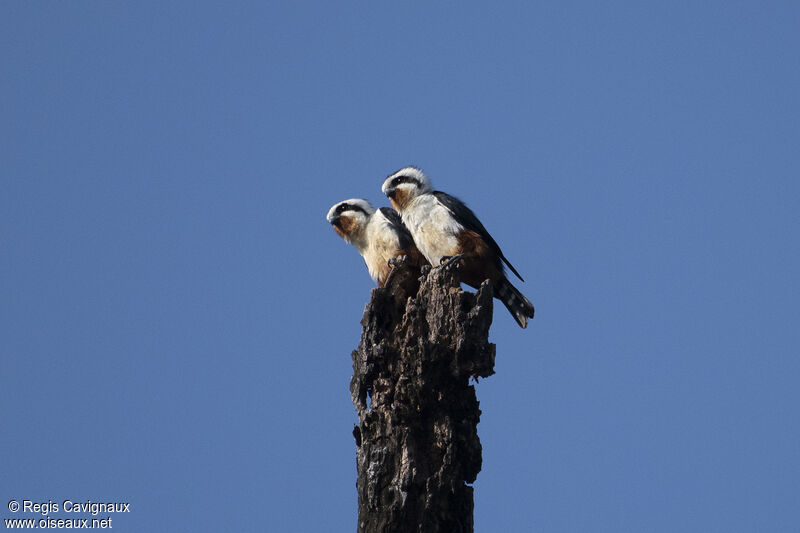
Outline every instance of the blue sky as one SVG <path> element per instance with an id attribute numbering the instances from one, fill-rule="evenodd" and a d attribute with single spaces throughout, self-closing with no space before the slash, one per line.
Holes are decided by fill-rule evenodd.
<path id="1" fill-rule="evenodd" d="M 800 8 L 793 2 L 330 3 L 148 3 L 6 1 L 0 9 L 0 161 L 0 404 L 3 408 L 0 442 L 0 518 L 32 516 L 7 512 L 7 500 L 130 501 L 132 512 L 114 518 L 121 531 L 354 531 L 356 518 L 354 412 L 349 396 L 350 353 L 359 343 L 361 314 L 372 284 L 358 255 L 335 235 L 323 218 L 331 204 L 356 195 L 385 206 L 379 186 L 386 175 L 407 164 L 422 166 L 438 188 L 459 197 L 472 207 L 526 280 L 519 288 L 536 304 L 537 316 L 524 332 L 500 306 L 490 335 L 497 346 L 496 375 L 478 384 L 484 463 L 475 485 L 476 531 L 609 532 L 793 531 L 800 525 L 800 450 L 798 333 L 800 84 Z"/>

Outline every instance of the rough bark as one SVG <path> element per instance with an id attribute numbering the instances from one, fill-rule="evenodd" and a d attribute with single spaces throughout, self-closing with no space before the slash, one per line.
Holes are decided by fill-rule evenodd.
<path id="1" fill-rule="evenodd" d="M 494 373 L 495 346 L 487 341 L 492 318 L 492 288 L 486 281 L 475 294 L 460 289 L 459 264 L 455 263 L 423 273 L 418 291 L 416 275 L 405 263 L 398 264 L 384 288 L 373 290 L 362 320 L 363 331 L 359 347 L 352 355 L 354 372 L 351 383 L 351 394 L 360 422 L 353 430 L 357 446 L 358 533 L 418 532 L 473 532 L 473 490 L 471 486 L 481 468 L 483 451 L 476 431 L 481 411 L 470 378 L 487 377 Z"/>

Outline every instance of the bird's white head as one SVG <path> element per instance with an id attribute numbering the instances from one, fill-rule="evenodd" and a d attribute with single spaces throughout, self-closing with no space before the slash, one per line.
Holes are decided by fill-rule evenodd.
<path id="1" fill-rule="evenodd" d="M 337 234 L 350 243 L 358 239 L 366 227 L 370 218 L 375 211 L 371 204 L 366 199 L 360 199 L 354 198 L 339 202 L 331 207 L 327 214 L 326 219 L 333 227 Z"/>
<path id="2" fill-rule="evenodd" d="M 394 208 L 398 211 L 402 211 L 409 201 L 418 195 L 427 193 L 433 190 L 431 183 L 425 174 L 417 167 L 409 166 L 397 171 L 386 178 L 382 186 L 382 193 L 389 197 Z"/>

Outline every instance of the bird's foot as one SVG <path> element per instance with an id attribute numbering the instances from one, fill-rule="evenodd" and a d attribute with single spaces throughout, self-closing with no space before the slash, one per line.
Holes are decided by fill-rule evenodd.
<path id="1" fill-rule="evenodd" d="M 451 256 L 445 256 L 441 257 L 439 267 L 447 270 L 451 268 L 457 268 L 460 264 L 460 260 L 464 257 L 463 253 Z"/>
<path id="2" fill-rule="evenodd" d="M 393 268 L 400 264 L 404 262 L 408 259 L 408 255 L 400 255 L 402 256 L 398 256 L 389 258 L 387 262 L 389 266 Z"/>
<path id="3" fill-rule="evenodd" d="M 385 282 L 384 281 L 384 286 L 388 286 L 395 281 L 396 276 L 403 276 L 402 272 L 409 272 L 398 267 L 405 265 L 408 265 L 409 255 L 402 255 L 391 257 L 386 261 L 390 269 L 389 273 Z"/>

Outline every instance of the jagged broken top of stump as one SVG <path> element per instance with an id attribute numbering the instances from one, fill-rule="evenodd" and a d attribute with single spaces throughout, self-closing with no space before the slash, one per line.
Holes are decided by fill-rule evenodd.
<path id="1" fill-rule="evenodd" d="M 426 363 L 444 363 L 449 366 L 453 375 L 467 379 L 471 377 L 487 377 L 494 374 L 495 346 L 487 340 L 493 312 L 493 292 L 490 282 L 485 281 L 476 293 L 462 290 L 460 283 L 460 264 L 456 262 L 423 272 L 421 277 L 403 261 L 398 261 L 385 287 L 373 289 L 361 322 L 363 329 L 359 349 L 354 352 L 354 379 L 359 375 L 367 382 L 383 364 L 387 370 L 405 360 L 410 362 L 427 353 Z M 354 383 L 353 400 L 358 410 L 366 407 L 366 390 Z"/>

